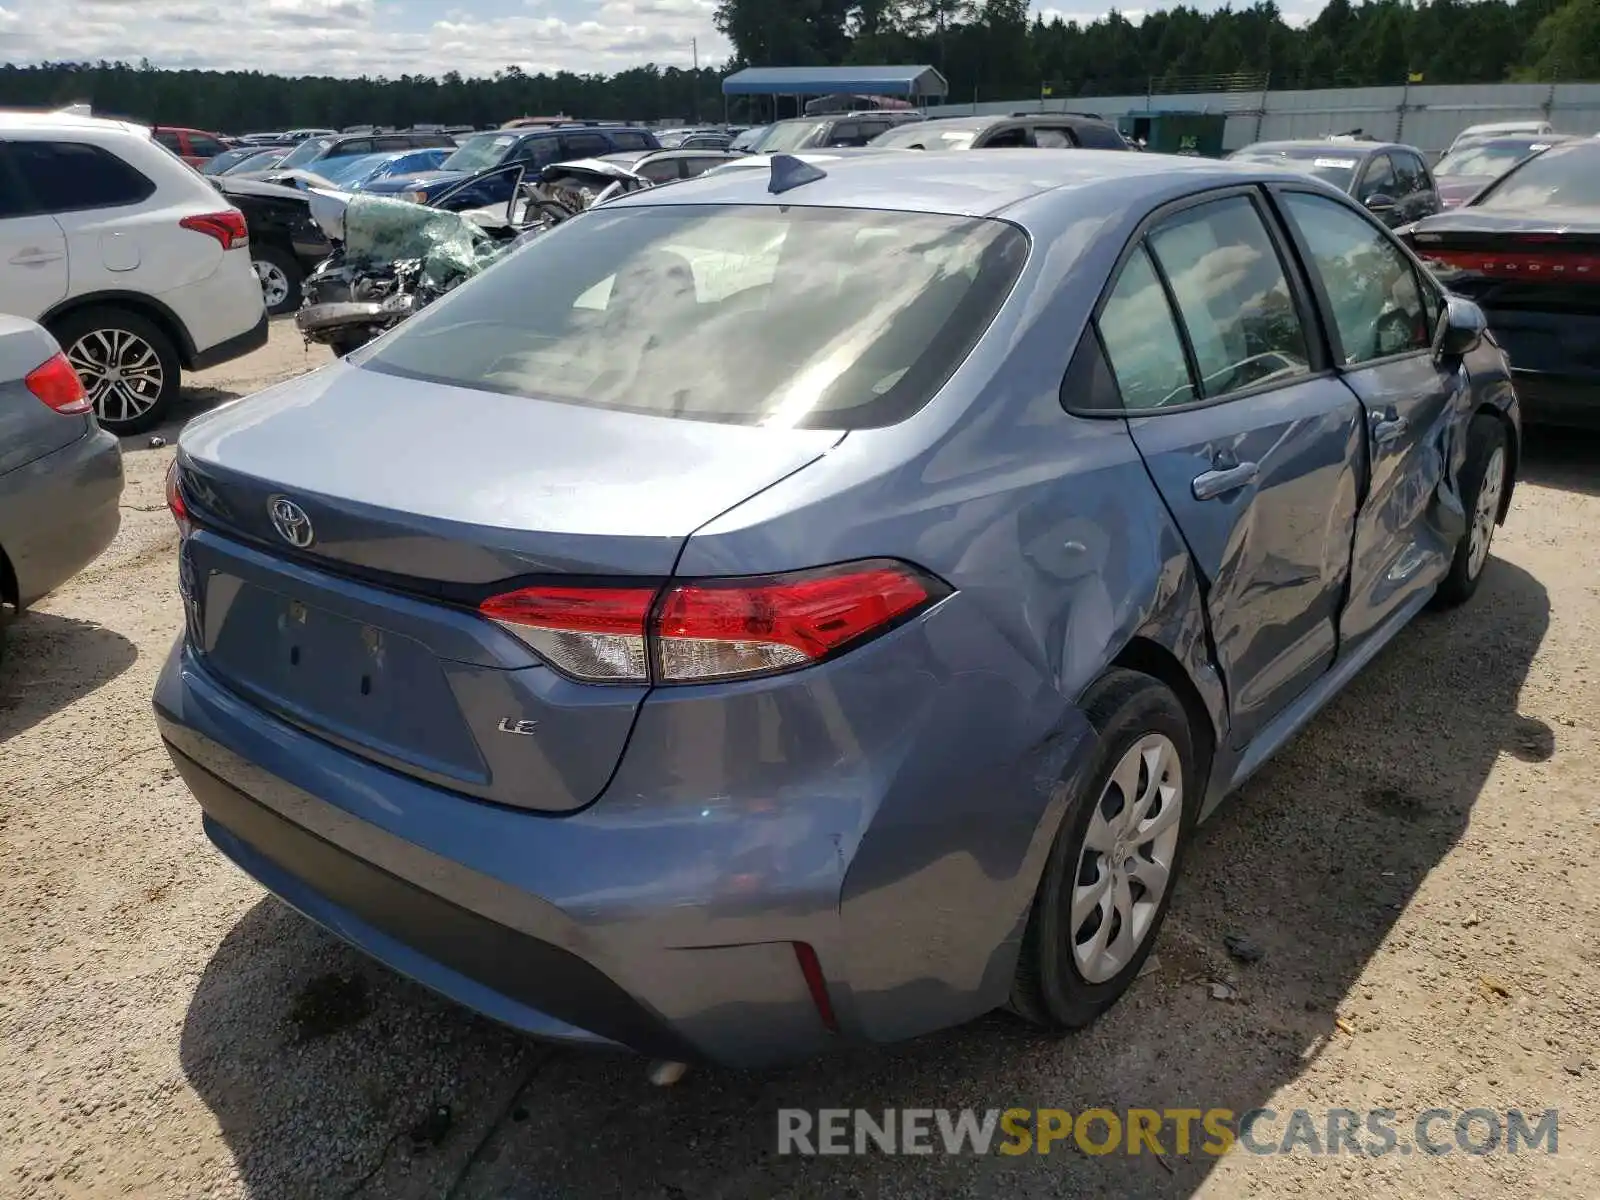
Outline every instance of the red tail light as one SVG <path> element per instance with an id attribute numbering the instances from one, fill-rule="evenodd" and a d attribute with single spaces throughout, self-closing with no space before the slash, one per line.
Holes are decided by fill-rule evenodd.
<path id="1" fill-rule="evenodd" d="M 178 223 L 184 228 L 215 238 L 225 251 L 248 242 L 248 229 L 244 216 L 239 210 L 232 208 L 218 212 L 184 217 Z"/>
<path id="2" fill-rule="evenodd" d="M 947 586 L 900 562 L 876 560 L 781 576 L 701 580 L 655 588 L 535 587 L 496 596 L 480 605 L 480 612 L 503 625 L 564 673 L 583 680 L 618 683 L 689 683 L 763 675 L 805 666 L 883 632 L 949 594 Z"/>
<path id="3" fill-rule="evenodd" d="M 1419 247 L 1419 253 L 1426 262 L 1445 269 L 1488 277 L 1545 281 L 1600 282 L 1600 254 L 1532 252 L 1518 249 L 1504 252 L 1464 251 Z"/>
<path id="4" fill-rule="evenodd" d="M 646 631 L 651 608 L 656 595 L 656 588 L 532 587 L 490 598 L 479 607 L 481 612 L 515 634 L 559 670 L 578 679 L 611 682 L 648 682 L 649 676 Z"/>
<path id="5" fill-rule="evenodd" d="M 64 354 L 59 352 L 26 376 L 24 382 L 28 390 L 49 407 L 62 414 L 77 415 L 90 412 L 92 407 L 81 381 Z"/>
<path id="6" fill-rule="evenodd" d="M 166 478 L 166 503 L 178 527 L 181 537 L 187 537 L 191 531 L 192 525 L 182 493 L 178 465 L 175 459 L 170 466 Z"/>

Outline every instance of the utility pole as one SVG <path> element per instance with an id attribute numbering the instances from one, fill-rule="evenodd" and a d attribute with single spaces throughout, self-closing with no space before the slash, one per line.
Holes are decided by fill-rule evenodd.
<path id="1" fill-rule="evenodd" d="M 693 112 L 691 116 L 690 125 L 696 125 L 700 122 L 699 95 L 699 74 L 697 38 L 692 38 L 691 43 L 693 63 Z"/>

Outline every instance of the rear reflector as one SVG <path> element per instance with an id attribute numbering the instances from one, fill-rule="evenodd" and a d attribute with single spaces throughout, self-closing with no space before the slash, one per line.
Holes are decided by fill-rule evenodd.
<path id="1" fill-rule="evenodd" d="M 562 672 L 578 679 L 620 683 L 649 681 L 646 628 L 656 588 L 531 587 L 488 599 L 479 611 L 514 634 Z"/>
<path id="2" fill-rule="evenodd" d="M 59 413 L 67 415 L 79 415 L 89 413 L 92 407 L 82 383 L 77 374 L 64 355 L 59 352 L 26 376 L 24 382 L 27 389 L 45 404 Z"/>
<path id="3" fill-rule="evenodd" d="M 838 1025 L 819 960 L 812 946 L 802 942 L 794 942 L 793 946 L 800 969 L 820 1018 L 826 1028 L 833 1032 L 838 1032 Z"/>
<path id="4" fill-rule="evenodd" d="M 170 464 L 166 479 L 166 503 L 178 527 L 181 537 L 187 537 L 191 531 L 192 523 L 182 494 L 178 464 L 176 459 Z"/>
<path id="5" fill-rule="evenodd" d="M 518 637 L 559 670 L 575 678 L 592 682 L 635 683 L 655 682 L 688 683 L 757 676 L 806 666 L 882 633 L 949 594 L 948 586 L 900 562 L 874 560 L 781 576 L 714 579 L 667 585 L 657 598 L 657 588 L 541 586 L 514 591 L 484 601 L 479 611 Z"/>
<path id="6" fill-rule="evenodd" d="M 1420 246 L 1418 252 L 1425 262 L 1448 271 L 1467 273 L 1485 277 L 1555 281 L 1600 282 L 1600 255 L 1567 253 L 1531 253 L 1524 251 L 1498 252 L 1444 250 Z"/>
<path id="7" fill-rule="evenodd" d="M 239 210 L 230 208 L 219 212 L 183 217 L 179 223 L 181 227 L 209 236 L 217 240 L 225 251 L 248 242 L 248 229 L 244 216 Z"/>

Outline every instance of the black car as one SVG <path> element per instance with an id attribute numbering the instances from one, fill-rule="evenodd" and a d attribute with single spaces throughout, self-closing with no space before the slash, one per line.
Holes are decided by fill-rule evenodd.
<path id="1" fill-rule="evenodd" d="M 1514 382 L 1528 422 L 1600 429 L 1600 139 L 1578 139 L 1554 144 L 1519 163 L 1463 205 L 1429 217 L 1400 232 L 1448 290 L 1476 301 L 1486 314 L 1491 334 L 1510 358 Z"/>
<path id="2" fill-rule="evenodd" d="M 1392 228 L 1402 226 L 1440 211 L 1443 206 L 1436 184 L 1420 150 L 1406 145 L 1341 137 L 1324 139 L 1263 142 L 1249 145 L 1228 155 L 1229 159 L 1281 166 L 1320 178 L 1356 199 Z"/>
<path id="3" fill-rule="evenodd" d="M 906 110 L 872 110 L 859 112 L 818 115 L 779 121 L 769 126 L 755 148 L 758 153 L 792 153 L 809 149 L 864 146 L 880 135 L 898 126 L 925 120 L 923 113 Z"/>
<path id="4" fill-rule="evenodd" d="M 301 305 L 301 287 L 306 274 L 332 251 L 330 242 L 311 216 L 307 194 L 294 188 L 226 176 L 212 179 L 213 185 L 244 215 L 248 230 L 252 257 L 269 315 L 278 315 L 294 311 Z"/>
<path id="5" fill-rule="evenodd" d="M 893 130 L 875 138 L 871 144 L 876 147 L 928 150 L 959 150 L 1016 147 L 1127 150 L 1129 145 L 1112 124 L 1091 114 L 1059 113 L 1016 113 L 1009 115 L 988 115 L 941 118 Z"/>

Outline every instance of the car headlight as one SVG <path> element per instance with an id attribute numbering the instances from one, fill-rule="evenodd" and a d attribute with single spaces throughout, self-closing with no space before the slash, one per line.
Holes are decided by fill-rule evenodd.
<path id="1" fill-rule="evenodd" d="M 412 190 L 401 193 L 400 199 L 413 203 L 425 205 L 428 201 L 428 196 L 426 192 L 421 190 Z"/>

